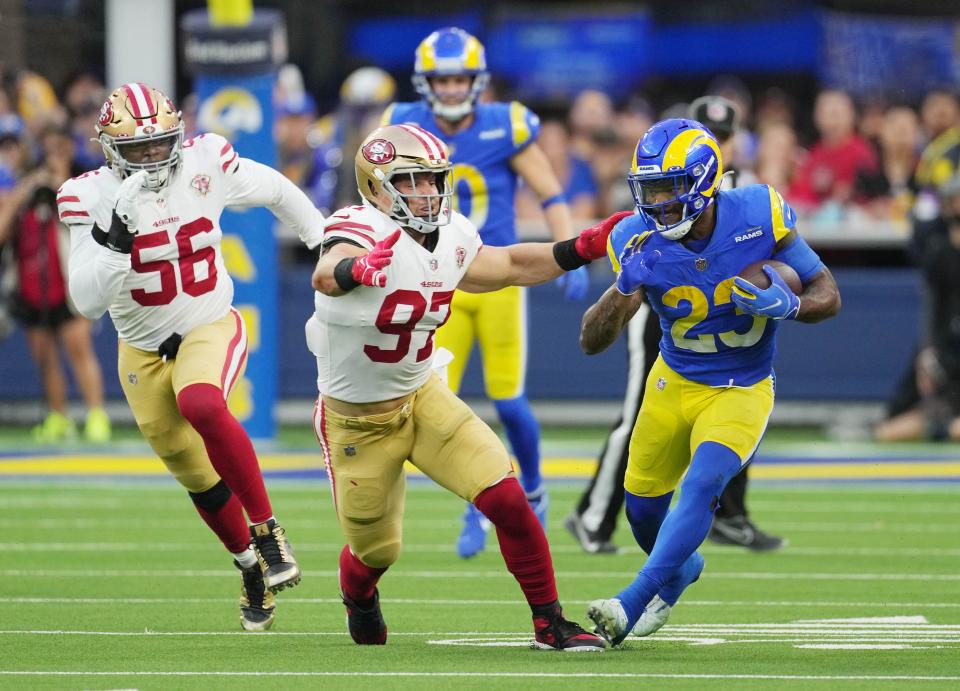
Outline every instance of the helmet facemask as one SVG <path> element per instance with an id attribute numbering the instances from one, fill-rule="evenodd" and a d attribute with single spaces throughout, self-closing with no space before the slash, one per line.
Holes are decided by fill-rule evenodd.
<path id="1" fill-rule="evenodd" d="M 450 206 L 453 193 L 452 176 L 452 168 L 449 166 L 440 170 L 427 170 L 420 168 L 403 169 L 395 171 L 391 176 L 382 181 L 382 191 L 390 200 L 390 208 L 385 212 L 402 225 L 422 233 L 430 233 L 451 222 Z M 416 194 L 416 174 L 432 173 L 437 187 L 437 194 Z M 425 215 L 415 215 L 409 204 L 415 200 L 425 200 L 430 211 Z M 393 182 L 399 179 L 409 180 L 412 191 L 406 194 L 399 191 Z"/>
<path id="2" fill-rule="evenodd" d="M 165 186 L 181 161 L 182 153 L 183 123 L 181 122 L 173 132 L 160 132 L 153 135 L 140 136 L 130 139 L 111 137 L 105 133 L 101 133 L 99 140 L 108 161 L 121 178 L 125 178 L 134 173 L 142 170 L 147 172 L 147 177 L 144 183 L 145 188 L 156 191 Z M 169 152 L 166 158 L 157 161 L 143 162 L 131 161 L 124 152 L 151 143 L 165 143 L 169 140 Z"/>
<path id="3" fill-rule="evenodd" d="M 682 170 L 651 176 L 647 174 L 637 173 L 628 175 L 628 183 L 637 208 L 651 218 L 662 235 L 671 240 L 679 240 L 687 234 L 698 217 L 713 201 L 714 197 L 705 197 L 698 192 L 705 185 L 709 187 L 711 183 L 704 180 L 708 173 L 707 167 L 699 165 L 693 166 L 694 170 L 700 169 L 700 176 L 696 178 Z M 655 199 L 662 198 L 663 192 L 669 192 L 672 196 L 665 201 L 656 202 Z M 679 212 L 680 219 L 671 221 L 668 217 Z"/>
<path id="4" fill-rule="evenodd" d="M 449 76 L 468 73 L 454 72 L 447 74 L 432 74 L 428 76 L 414 73 L 412 80 L 417 93 L 428 102 L 433 113 L 439 117 L 450 122 L 458 122 L 472 113 L 477 101 L 489 82 L 489 73 L 484 72 L 470 75 L 473 80 L 464 100 L 455 104 L 444 103 L 441 97 L 436 94 L 430 82 L 430 78 L 434 76 Z"/>

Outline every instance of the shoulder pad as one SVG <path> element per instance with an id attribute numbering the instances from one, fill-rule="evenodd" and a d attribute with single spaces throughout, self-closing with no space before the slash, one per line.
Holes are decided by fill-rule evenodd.
<path id="1" fill-rule="evenodd" d="M 67 225 L 83 225 L 95 223 L 94 212 L 103 197 L 99 178 L 110 173 L 105 167 L 96 170 L 90 171 L 68 180 L 58 189 L 56 199 L 60 220 Z"/>
<path id="2" fill-rule="evenodd" d="M 214 133 L 203 133 L 184 142 L 183 147 L 186 156 L 190 150 L 196 155 L 201 155 L 206 159 L 214 159 L 221 172 L 225 174 L 234 173 L 239 165 L 239 156 L 229 141 L 222 136 Z"/>
<path id="3" fill-rule="evenodd" d="M 362 205 L 356 205 L 342 208 L 328 216 L 324 227 L 323 238 L 324 242 L 334 238 L 346 240 L 358 245 L 368 250 L 372 249 L 375 244 L 395 230 L 398 225 L 387 216 L 373 207 Z"/>
<path id="4" fill-rule="evenodd" d="M 515 151 L 519 151 L 537 139 L 540 128 L 540 121 L 538 116 L 517 100 L 509 103 L 509 119 L 513 146 Z"/>

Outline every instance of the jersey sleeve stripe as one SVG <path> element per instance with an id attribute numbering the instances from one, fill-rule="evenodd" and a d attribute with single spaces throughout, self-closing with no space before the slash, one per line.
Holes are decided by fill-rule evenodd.
<path id="1" fill-rule="evenodd" d="M 768 189 L 771 207 L 771 221 L 775 242 L 778 242 L 788 235 L 791 229 L 787 227 L 784 218 L 783 201 L 779 194 L 772 186 L 768 185 Z"/>
<path id="2" fill-rule="evenodd" d="M 221 167 L 223 172 L 226 172 L 229 167 L 235 160 L 238 156 L 234 150 L 232 157 L 228 160 L 223 163 Z"/>
<path id="3" fill-rule="evenodd" d="M 372 246 L 376 244 L 373 236 L 361 231 L 366 231 L 373 232 L 372 227 L 364 225 L 347 223 L 338 223 L 329 226 L 325 229 L 324 234 L 331 233 L 348 233 L 359 237 L 364 240 Z"/>
<path id="4" fill-rule="evenodd" d="M 530 136 L 530 130 L 525 118 L 525 107 L 520 103 L 515 101 L 510 104 L 510 117 L 513 143 L 516 148 L 526 143 Z"/>
<path id="5" fill-rule="evenodd" d="M 60 211 L 60 218 L 75 217 L 87 217 L 89 216 L 88 212 L 80 210 L 82 211 Z"/>
<path id="6" fill-rule="evenodd" d="M 80 200 L 78 196 L 74 195 L 67 195 L 61 196 L 56 198 L 56 202 L 58 205 L 62 203 L 69 202 L 79 202 Z"/>

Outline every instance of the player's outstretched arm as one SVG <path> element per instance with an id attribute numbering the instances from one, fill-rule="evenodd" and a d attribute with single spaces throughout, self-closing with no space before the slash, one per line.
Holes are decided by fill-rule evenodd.
<path id="1" fill-rule="evenodd" d="M 553 243 L 521 243 L 504 247 L 483 246 L 469 267 L 458 287 L 468 292 L 488 292 L 512 285 L 525 286 L 544 283 L 559 276 L 564 272 L 576 270 L 594 260 L 605 256 L 607 239 L 614 226 L 629 212 L 620 212 L 583 231 L 574 239 Z"/>
<path id="2" fill-rule="evenodd" d="M 311 250 L 317 249 L 321 243 L 325 218 L 303 191 L 281 173 L 270 167 L 247 158 L 239 158 L 237 167 L 225 174 L 228 185 L 227 206 L 238 206 L 242 207 L 263 206 L 269 209 L 277 219 L 297 232 L 300 239 Z"/>
<path id="3" fill-rule="evenodd" d="M 629 294 L 622 293 L 615 284 L 610 287 L 595 304 L 588 308 L 582 319 L 580 335 L 580 344 L 583 351 L 589 355 L 596 354 L 605 350 L 617 339 L 623 329 L 642 304 L 645 294 L 642 287 Z"/>

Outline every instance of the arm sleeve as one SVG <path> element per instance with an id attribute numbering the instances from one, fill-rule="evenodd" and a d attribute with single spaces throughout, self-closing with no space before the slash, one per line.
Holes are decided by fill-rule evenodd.
<path id="1" fill-rule="evenodd" d="M 227 185 L 226 206 L 244 207 L 265 206 L 284 224 L 296 230 L 302 242 L 310 249 L 316 248 L 322 240 L 325 219 L 319 210 L 315 208 L 306 195 L 286 177 L 274 169 L 249 159 L 240 158 L 236 167 L 224 175 Z"/>
<path id="2" fill-rule="evenodd" d="M 97 319 L 108 309 L 122 289 L 123 282 L 131 268 L 131 255 L 112 251 L 96 243 L 92 235 L 92 224 L 71 224 L 70 229 L 69 285 L 70 296 L 80 313 L 90 319 Z"/>

